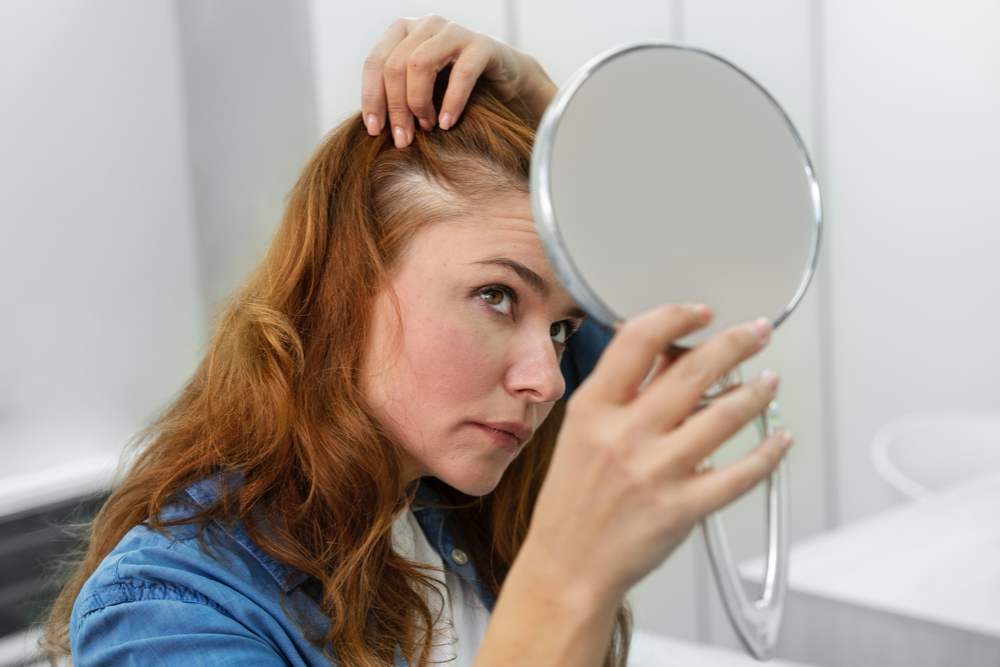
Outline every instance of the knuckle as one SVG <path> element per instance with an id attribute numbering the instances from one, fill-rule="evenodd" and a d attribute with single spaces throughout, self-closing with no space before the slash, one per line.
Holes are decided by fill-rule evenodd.
<path id="1" fill-rule="evenodd" d="M 644 319 L 638 319 L 627 321 L 618 334 L 624 338 L 629 345 L 644 349 L 656 348 L 660 347 L 660 340 L 650 322 Z"/>
<path id="2" fill-rule="evenodd" d="M 582 413 L 575 413 L 586 420 L 585 429 L 588 434 L 587 439 L 595 449 L 606 450 L 615 449 L 615 445 L 619 441 L 618 434 L 615 429 L 613 424 L 609 424 L 607 419 L 594 420 L 592 411 L 584 417 Z"/>
<path id="3" fill-rule="evenodd" d="M 477 77 L 477 73 L 473 67 L 468 63 L 464 62 L 454 64 L 451 74 L 451 78 L 464 82 L 475 79 Z"/>
<path id="4" fill-rule="evenodd" d="M 429 116 L 434 116 L 436 115 L 430 112 L 431 107 L 423 101 L 412 97 L 409 101 L 409 109 L 411 113 L 419 119 L 425 119 Z"/>
<path id="5" fill-rule="evenodd" d="M 759 480 L 759 476 L 757 473 L 757 466 L 744 466 L 734 473 L 732 481 L 733 488 L 736 496 L 740 496 L 748 492 L 756 485 Z"/>
<path id="6" fill-rule="evenodd" d="M 656 518 L 659 525 L 667 527 L 676 527 L 685 526 L 694 522 L 693 509 L 694 503 L 686 502 L 675 493 L 662 491 L 654 495 L 655 501 Z"/>
<path id="7" fill-rule="evenodd" d="M 406 100 L 402 99 L 397 96 L 388 97 L 386 105 L 387 109 L 390 114 L 401 114 L 408 113 L 409 109 Z"/>
<path id="8" fill-rule="evenodd" d="M 676 373 L 679 378 L 684 384 L 701 388 L 709 388 L 716 380 L 712 371 L 703 363 L 698 362 L 695 358 L 684 356 L 677 363 L 677 369 Z"/>
<path id="9" fill-rule="evenodd" d="M 744 413 L 735 403 L 728 401 L 716 402 L 716 411 L 715 418 L 723 427 L 728 432 L 734 432 L 739 430 L 744 424 L 746 420 Z"/>
<path id="10" fill-rule="evenodd" d="M 381 99 L 381 95 L 379 91 L 371 90 L 366 90 L 362 92 L 361 98 L 362 106 L 366 108 L 370 108 L 380 103 Z"/>
<path id="11" fill-rule="evenodd" d="M 365 60 L 363 66 L 363 71 L 373 72 L 382 70 L 385 61 L 381 54 L 370 53 Z"/>
<path id="12" fill-rule="evenodd" d="M 455 37 L 463 34 L 468 31 L 460 25 L 456 23 L 452 22 L 446 22 L 441 29 L 442 33 L 447 33 L 449 37 Z"/>
<path id="13" fill-rule="evenodd" d="M 408 59 L 407 64 L 408 70 L 417 73 L 423 73 L 434 69 L 435 64 L 427 54 L 419 51 L 414 51 Z"/>
<path id="14" fill-rule="evenodd" d="M 586 415 L 590 410 L 588 403 L 588 393 L 585 386 L 581 385 L 582 386 L 568 398 L 565 403 L 565 414 L 567 419 L 578 419 L 577 414 Z"/>
<path id="15" fill-rule="evenodd" d="M 404 56 L 398 55 L 393 55 L 385 60 L 384 69 L 387 74 L 396 77 L 401 77 L 405 76 L 407 65 L 407 60 Z"/>

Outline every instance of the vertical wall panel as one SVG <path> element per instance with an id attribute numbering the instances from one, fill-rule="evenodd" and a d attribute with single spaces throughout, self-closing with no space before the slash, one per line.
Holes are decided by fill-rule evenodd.
<path id="1" fill-rule="evenodd" d="M 878 478 L 869 460 L 870 441 L 881 425 L 909 412 L 940 408 L 980 408 L 1000 411 L 1000 384 L 995 380 L 1000 363 L 1000 264 L 996 257 L 1000 241 L 996 197 L 1000 174 L 1000 77 L 1000 5 L 982 0 L 951 3 L 894 0 L 850 1 L 824 5 L 827 76 L 830 234 L 833 381 L 837 423 L 841 516 L 849 522 L 902 499 Z M 942 442 L 940 456 L 949 456 L 947 443 Z"/>
<path id="2" fill-rule="evenodd" d="M 610 48 L 633 42 L 649 40 L 670 41 L 672 37 L 672 3 L 667 0 L 624 0 L 612 3 L 601 0 L 532 0 L 517 2 L 517 33 L 520 39 L 519 47 L 539 60 L 556 84 L 560 85 L 574 72 L 593 57 Z M 622 122 L 631 122 L 644 127 L 648 120 L 631 117 L 627 104 L 622 105 Z"/>
<path id="3" fill-rule="evenodd" d="M 177 0 L 182 48 L 189 148 L 194 188 L 203 288 L 211 305 L 226 297 L 261 256 L 282 214 L 284 199 L 317 141 L 307 0 L 276 2 L 268 0 Z"/>
<path id="4" fill-rule="evenodd" d="M 194 368 L 205 330 L 199 288 L 183 112 L 182 74 L 173 4 L 167 1 L 33 2 L 26 0 L 0 3 L 0 250 L 0 307 L 4 326 L 0 328 L 0 478 L 114 452 L 180 384 Z"/>

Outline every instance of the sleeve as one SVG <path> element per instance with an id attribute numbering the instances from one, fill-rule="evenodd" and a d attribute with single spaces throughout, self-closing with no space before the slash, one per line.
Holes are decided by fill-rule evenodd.
<path id="1" fill-rule="evenodd" d="M 285 665 L 285 661 L 274 648 L 222 611 L 203 602 L 174 599 L 145 599 L 98 608 L 82 618 L 77 627 L 72 648 L 73 664 L 78 667 L 103 666 L 172 666 Z"/>

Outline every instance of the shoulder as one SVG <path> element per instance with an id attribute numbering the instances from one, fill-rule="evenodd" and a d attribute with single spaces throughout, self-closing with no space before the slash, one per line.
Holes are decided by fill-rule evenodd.
<path id="1" fill-rule="evenodd" d="M 143 525 L 135 526 L 106 557 L 84 585 L 74 606 L 69 630 L 75 664 L 116 664 L 128 656 L 144 655 L 143 664 L 161 663 L 171 651 L 182 651 L 184 664 L 191 664 L 192 651 L 208 656 L 222 637 L 224 662 L 215 657 L 205 664 L 233 664 L 274 658 L 295 650 L 302 637 L 286 615 L 283 604 L 287 596 L 304 577 L 296 577 L 290 568 L 268 557 L 251 541 L 239 523 L 225 526 L 213 521 L 203 528 L 192 522 L 168 527 L 165 534 Z M 191 512 L 191 503 L 179 503 L 166 509 L 164 519 L 183 519 L 184 511 Z"/>

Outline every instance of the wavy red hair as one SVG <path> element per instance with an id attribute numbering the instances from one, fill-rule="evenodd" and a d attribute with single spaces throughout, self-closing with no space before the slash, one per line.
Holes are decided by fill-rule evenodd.
<path id="1" fill-rule="evenodd" d="M 390 665 L 397 642 L 407 658 L 428 655 L 433 620 L 424 597 L 431 581 L 426 572 L 394 553 L 390 534 L 395 519 L 412 501 L 416 485 L 404 486 L 402 451 L 368 409 L 358 383 L 372 307 L 417 228 L 435 220 L 473 211 L 512 191 L 526 192 L 534 127 L 527 109 L 516 100 L 503 102 L 486 87 L 477 86 L 459 124 L 447 131 L 420 132 L 407 150 L 395 149 L 389 133 L 370 138 L 358 113 L 330 132 L 310 159 L 288 198 L 284 216 L 264 258 L 235 292 L 217 321 L 206 357 L 174 402 L 139 438 L 140 454 L 94 520 L 86 550 L 50 613 L 43 642 L 51 655 L 68 654 L 68 624 L 73 604 L 86 579 L 129 530 L 142 522 L 164 531 L 159 513 L 183 487 L 209 474 L 236 472 L 243 482 L 197 517 L 204 522 L 223 517 L 238 517 L 261 548 L 275 558 L 311 575 L 321 591 L 321 607 L 329 618 L 328 631 L 302 628 L 343 665 Z M 562 414 L 561 401 L 491 494 L 476 499 L 434 480 L 470 548 L 470 560 L 495 597 L 525 537 L 539 488 L 548 468 Z M 604 664 L 624 667 L 632 617 L 623 602 Z"/>

